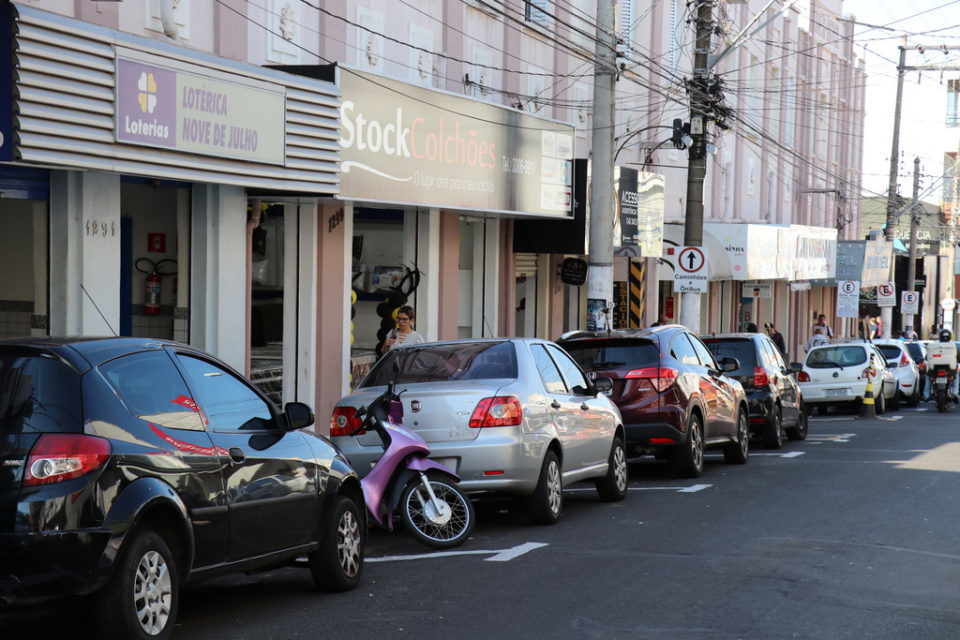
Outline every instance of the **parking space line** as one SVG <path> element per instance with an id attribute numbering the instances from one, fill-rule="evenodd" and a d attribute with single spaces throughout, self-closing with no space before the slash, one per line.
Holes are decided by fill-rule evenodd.
<path id="1" fill-rule="evenodd" d="M 489 561 L 506 562 L 539 548 L 548 546 L 548 543 L 528 542 L 508 549 L 498 550 L 468 550 L 448 551 L 418 554 L 364 558 L 366 563 L 406 561 L 439 558 L 469 555 L 494 555 L 484 560 Z"/>
<path id="2" fill-rule="evenodd" d="M 795 458 L 804 455 L 805 452 L 801 451 L 791 451 L 786 453 L 760 452 L 750 452 L 750 457 L 759 456 L 763 456 L 785 458 Z"/>
<path id="3" fill-rule="evenodd" d="M 842 434 L 830 434 L 808 435 L 807 440 L 812 441 L 813 444 L 819 444 L 823 442 L 836 442 L 845 443 L 849 442 L 851 438 L 855 437 L 857 433 L 846 433 Z"/>

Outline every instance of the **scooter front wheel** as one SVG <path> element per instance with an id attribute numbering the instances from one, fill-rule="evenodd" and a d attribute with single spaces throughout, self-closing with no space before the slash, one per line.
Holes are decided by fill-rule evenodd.
<path id="1" fill-rule="evenodd" d="M 475 513 L 472 503 L 458 487 L 444 479 L 428 476 L 424 482 L 422 476 L 411 481 L 403 493 L 400 504 L 401 519 L 406 530 L 421 543 L 436 548 L 450 548 L 462 544 L 472 531 L 475 521 Z M 436 499 L 436 503 L 432 499 L 424 483 L 428 483 Z"/>

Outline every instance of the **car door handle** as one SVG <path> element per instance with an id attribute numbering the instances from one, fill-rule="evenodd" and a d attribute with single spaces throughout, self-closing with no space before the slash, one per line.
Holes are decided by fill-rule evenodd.
<path id="1" fill-rule="evenodd" d="M 561 405 L 558 401 L 554 399 L 551 403 L 550 406 L 555 409 L 560 409 Z"/>
<path id="2" fill-rule="evenodd" d="M 233 447 L 229 449 L 229 453 L 232 461 L 236 463 L 242 463 L 245 459 L 245 455 L 242 449 L 238 447 Z"/>

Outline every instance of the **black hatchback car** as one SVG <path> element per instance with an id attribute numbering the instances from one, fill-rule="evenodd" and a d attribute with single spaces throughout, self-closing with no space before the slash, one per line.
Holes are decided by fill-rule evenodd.
<path id="1" fill-rule="evenodd" d="M 701 336 L 702 340 L 718 359 L 729 357 L 737 359 L 741 366 L 731 373 L 742 385 L 749 401 L 751 434 L 762 438 L 766 447 L 776 449 L 782 448 L 784 433 L 792 440 L 804 440 L 807 435 L 807 418 L 799 386 L 793 376 L 802 369 L 802 363 L 792 363 L 788 368 L 779 350 L 767 335 L 755 333 L 733 333 Z"/>
<path id="2" fill-rule="evenodd" d="M 93 594 L 98 623 L 105 636 L 115 638 L 168 638 L 174 629 L 182 582 L 227 572 L 280 566 L 306 555 L 315 583 L 324 590 L 343 591 L 357 586 L 362 571 L 365 537 L 365 505 L 356 473 L 329 440 L 301 430 L 314 422 L 309 406 L 290 402 L 282 412 L 237 373 L 202 351 L 174 342 L 130 338 L 84 339 L 37 338 L 0 341 L 0 603 L 28 603 L 63 596 Z"/>
<path id="3" fill-rule="evenodd" d="M 749 416 L 746 398 L 740 383 L 724 374 L 740 366 L 733 358 L 716 359 L 698 338 L 681 325 L 665 325 L 655 328 L 594 333 L 578 332 L 563 335 L 558 342 L 590 375 L 612 378 L 613 386 L 610 395 L 620 410 L 626 434 L 626 447 L 633 453 L 654 454 L 658 459 L 669 459 L 677 474 L 684 477 L 695 477 L 702 474 L 704 447 L 721 446 L 727 463 L 746 463 L 749 450 Z"/>

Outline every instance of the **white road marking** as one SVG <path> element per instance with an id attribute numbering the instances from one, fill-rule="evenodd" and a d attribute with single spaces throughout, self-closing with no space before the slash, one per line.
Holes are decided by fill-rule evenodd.
<path id="1" fill-rule="evenodd" d="M 801 451 L 792 451 L 785 453 L 759 452 L 750 452 L 750 457 L 759 456 L 777 457 L 784 458 L 795 458 L 804 455 L 805 452 Z"/>
<path id="2" fill-rule="evenodd" d="M 449 551 L 419 554 L 365 558 L 365 562 L 385 562 L 406 561 L 472 555 L 487 555 L 494 554 L 486 561 L 506 562 L 538 548 L 548 546 L 548 543 L 528 542 L 508 549 L 500 550 L 469 550 Z"/>
<path id="3" fill-rule="evenodd" d="M 712 487 L 712 484 L 697 484 L 680 490 L 677 492 L 686 493 L 691 493 L 698 492 L 704 489 Z"/>
<path id="4" fill-rule="evenodd" d="M 688 493 L 697 492 L 712 486 L 711 484 L 698 484 L 687 487 L 669 486 L 633 486 L 628 488 L 629 491 L 670 491 Z"/>
<path id="5" fill-rule="evenodd" d="M 847 433 L 843 434 L 830 434 L 808 435 L 808 440 L 814 441 L 814 443 L 827 442 L 834 442 L 847 443 L 849 440 L 857 435 L 856 433 Z"/>
<path id="6" fill-rule="evenodd" d="M 895 416 L 877 416 L 877 418 L 882 420 L 889 421 L 897 421 L 903 419 L 903 416 L 899 415 Z"/>

